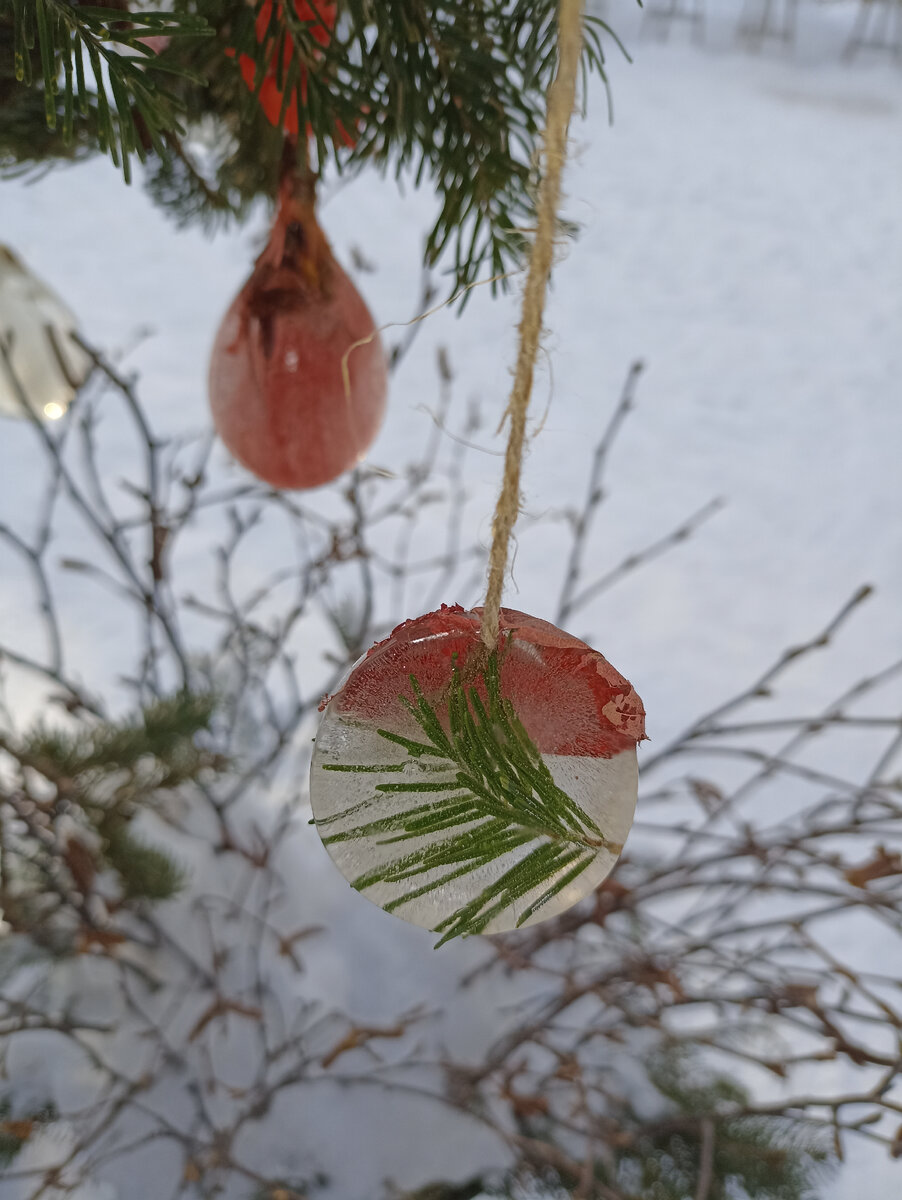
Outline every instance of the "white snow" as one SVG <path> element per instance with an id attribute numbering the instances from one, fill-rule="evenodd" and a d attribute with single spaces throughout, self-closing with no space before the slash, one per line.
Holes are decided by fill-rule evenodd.
<path id="1" fill-rule="evenodd" d="M 642 36 L 632 8 L 617 0 L 607 16 L 630 43 L 633 66 L 609 54 L 616 121 L 607 127 L 602 88 L 592 89 L 589 121 L 575 126 L 576 159 L 566 179 L 567 211 L 583 228 L 556 270 L 535 413 L 550 405 L 526 465 L 526 508 L 535 515 L 581 502 L 588 459 L 634 357 L 647 363 L 637 402 L 612 458 L 606 502 L 593 538 L 591 580 L 716 496 L 728 504 L 686 544 L 603 595 L 570 623 L 634 682 L 646 705 L 653 745 L 661 746 L 702 711 L 733 694 L 789 645 L 818 631 L 861 582 L 876 585 L 876 595 L 831 650 L 799 672 L 794 707 L 815 707 L 898 655 L 902 640 L 902 221 L 902 74 L 887 55 L 838 60 L 855 8 L 847 3 L 803 7 L 798 48 L 742 52 L 732 37 L 739 6 L 715 5 L 706 48 L 694 47 L 676 26 L 666 45 Z M 158 430 L 193 433 L 206 425 L 205 360 L 219 319 L 248 270 L 266 222 L 213 239 L 177 230 L 103 160 L 52 172 L 36 184 L 2 183 L 2 238 L 71 306 L 88 337 L 100 347 L 129 347 L 144 325 L 155 332 L 125 355 Z M 341 923 L 341 937 L 309 942 L 300 995 L 376 1024 L 420 1004 L 445 1006 L 441 1037 L 476 1054 L 497 1028 L 497 1011 L 515 999 L 507 980 L 458 996 L 454 983 L 479 952 L 469 945 L 432 954 L 432 939 L 351 896 L 302 819 L 280 848 L 290 891 L 281 911 L 287 926 Z M 259 1128 L 253 1157 L 304 1175 L 313 1150 L 339 1196 L 355 1198 L 384 1177 L 408 1186 L 504 1157 L 484 1131 L 462 1129 L 439 1110 L 392 1095 L 352 1095 L 323 1088 L 284 1095 Z M 486 445 L 507 400 L 517 294 L 495 300 L 477 288 L 461 318 L 446 310 L 431 316 L 392 384 L 391 409 L 370 461 L 397 467 L 421 447 L 436 403 L 435 347 L 450 346 L 458 415 L 471 394 L 483 400 L 488 421 L 477 437 Z M 379 321 L 404 322 L 414 315 L 422 240 L 433 198 L 367 176 L 329 189 L 322 221 L 343 263 L 358 245 L 378 269 L 357 279 Z M 118 672 L 117 639 L 135 637 L 130 624 L 99 606 L 89 583 L 73 578 L 71 638 L 80 674 L 99 686 Z M 551 618 L 567 540 L 548 524 L 521 532 L 508 604 Z M 0 425 L 2 519 L 21 518 L 40 492 L 32 432 L 23 422 Z M 862 1144 L 824 1195 L 831 1200 L 895 1194 L 901 1168 Z M 20 564 L 5 548 L 0 550 L 0 640 L 36 646 Z M 160 1176 L 181 1169 L 157 1151 L 153 1173 L 117 1175 L 113 1164 L 94 1195 L 156 1200 Z M 501 465 L 485 454 L 474 461 L 469 517 L 485 539 Z M 192 865 L 197 885 L 232 897 L 240 884 L 214 856 Z M 131 451 L 112 425 L 105 452 L 116 475 L 125 473 Z M 199 997 L 173 1020 L 183 1032 L 199 1019 L 209 998 Z M 267 534 L 249 571 L 271 566 L 276 534 Z M 39 686 L 20 682 L 22 719 L 41 699 Z M 234 1042 L 235 1086 L 253 1066 Z M 336 1132 L 337 1113 L 354 1130 L 355 1154 Z M 288 1010 L 300 1000 L 288 972 L 280 985 Z M 424 549 L 437 534 L 426 523 L 418 537 Z M 478 589 L 446 601 L 478 602 Z M 219 1056 L 233 1046 L 223 1024 Z M 305 651 L 320 653 L 312 631 Z"/>

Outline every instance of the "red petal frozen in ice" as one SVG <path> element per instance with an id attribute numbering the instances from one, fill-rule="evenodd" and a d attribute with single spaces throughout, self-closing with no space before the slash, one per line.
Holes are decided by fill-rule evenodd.
<path id="1" fill-rule="evenodd" d="M 633 747 L 645 737 L 643 705 L 630 683 L 590 646 L 549 623 L 511 609 L 501 609 L 501 689 L 542 754 L 608 757 Z M 390 636 L 374 646 L 352 672 L 332 702 L 343 715 L 374 721 L 379 727 L 416 737 L 411 718 L 398 697 L 413 695 L 409 677 L 414 675 L 427 698 L 441 710 L 442 696 L 450 681 L 453 661 L 465 672 L 467 663 L 480 649 L 480 609 L 466 610 L 459 606 L 444 606 L 439 610 L 402 623 Z"/>

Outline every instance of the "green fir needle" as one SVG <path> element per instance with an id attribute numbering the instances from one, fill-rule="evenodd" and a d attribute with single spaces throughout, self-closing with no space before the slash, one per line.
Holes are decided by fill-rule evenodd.
<path id="1" fill-rule="evenodd" d="M 492 920 L 528 896 L 534 896 L 517 921 L 519 927 L 587 869 L 601 848 L 618 855 L 623 847 L 606 839 L 596 824 L 555 781 L 539 751 L 521 723 L 510 700 L 502 695 L 497 651 L 489 655 L 482 673 L 486 699 L 470 683 L 465 685 L 455 662 L 446 696 L 447 730 L 413 674 L 409 678 L 413 697 L 398 698 L 420 728 L 422 741 L 380 729 L 379 736 L 407 751 L 404 761 L 385 765 L 325 764 L 324 770 L 366 773 L 389 773 L 403 777 L 375 784 L 374 797 L 316 823 L 331 826 L 369 809 L 374 818 L 322 836 L 325 845 L 370 840 L 381 846 L 416 841 L 421 844 L 352 880 L 352 886 L 361 891 L 378 885 L 413 886 L 384 906 L 391 912 L 520 849 L 524 855 L 471 899 L 438 924 L 433 931 L 443 934 L 437 946 L 455 937 L 483 932 Z M 387 796 L 397 794 L 417 797 L 415 805 L 384 816 L 375 816 Z"/>

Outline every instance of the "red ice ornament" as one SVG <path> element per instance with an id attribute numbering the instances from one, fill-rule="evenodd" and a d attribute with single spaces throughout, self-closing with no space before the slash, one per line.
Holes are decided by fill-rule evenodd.
<path id="1" fill-rule="evenodd" d="M 442 942 L 462 934 L 505 931 L 559 914 L 598 887 L 614 866 L 632 823 L 637 795 L 637 743 L 645 738 L 643 705 L 629 682 L 590 646 L 548 623 L 511 609 L 501 609 L 498 647 L 489 655 L 480 637 L 481 610 L 446 607 L 404 623 L 362 657 L 326 706 L 311 765 L 311 797 L 315 822 L 333 860 L 352 885 L 388 911 L 441 934 Z"/>
<path id="2" fill-rule="evenodd" d="M 335 479 L 363 457 L 378 432 L 384 413 L 387 388 L 387 368 L 381 342 L 368 309 L 354 285 L 336 261 L 315 216 L 313 202 L 302 195 L 291 176 L 286 176 L 281 189 L 279 206 L 269 240 L 252 273 L 226 313 L 215 339 L 209 369 L 209 394 L 214 424 L 227 449 L 250 471 L 275 488 L 313 489 Z"/>

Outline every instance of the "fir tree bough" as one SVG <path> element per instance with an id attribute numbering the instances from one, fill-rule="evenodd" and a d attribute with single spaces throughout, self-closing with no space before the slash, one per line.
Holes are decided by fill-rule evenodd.
<path id="1" fill-rule="evenodd" d="M 10 172 L 36 162 L 104 149 L 127 169 L 131 152 L 147 159 L 147 182 L 154 199 L 183 223 L 245 217 L 256 198 L 275 194 L 284 135 L 270 124 L 242 78 L 238 61 L 243 54 L 254 59 L 256 91 L 273 70 L 284 95 L 283 111 L 296 102 L 300 130 L 309 127 L 316 169 L 355 170 L 367 164 L 434 184 L 440 210 L 424 244 L 427 264 L 451 256 L 455 289 L 472 283 L 486 267 L 496 282 L 519 263 L 534 216 L 535 165 L 545 97 L 556 66 L 556 0 L 406 0 L 375 6 L 371 0 L 343 0 L 329 44 L 322 48 L 292 5 L 272 6 L 265 34 L 259 42 L 255 25 L 263 0 L 175 0 L 169 13 L 149 11 L 140 5 L 97 8 L 54 0 L 7 0 L 0 10 L 0 169 Z M 603 34 L 615 36 L 601 18 L 585 16 L 583 70 L 604 76 Z M 140 39 L 149 35 L 177 36 L 156 55 Z M 353 133 L 354 146 L 337 145 L 334 133 L 339 126 Z M 28 80 L 44 95 L 38 105 Z"/>
<path id="2" fill-rule="evenodd" d="M 130 157 L 134 152 L 144 161 L 149 151 L 165 153 L 164 133 L 180 130 L 176 113 L 179 101 L 159 83 L 159 73 L 169 74 L 174 68 L 160 61 L 145 39 L 152 37 L 204 36 L 213 32 L 191 13 L 152 12 L 123 14 L 128 5 L 91 6 L 55 0 L 10 0 L 12 23 L 0 15 L 0 49 L 13 49 L 13 72 L 16 82 L 29 86 L 40 80 L 45 124 L 49 132 L 60 128 L 62 153 L 76 140 L 76 119 L 81 141 L 85 134 L 123 170 L 126 181 L 130 181 Z M 28 160 L 40 153 L 53 154 L 53 144 L 43 137 L 30 144 L 28 134 L 36 113 L 26 100 L 23 120 L 21 90 L 9 87 L 9 59 L 0 68 L 0 161 L 6 166 L 10 157 Z"/>
<path id="3" fill-rule="evenodd" d="M 703 1196 L 707 1200 L 820 1200 L 823 1184 L 836 1167 L 824 1131 L 801 1116 L 736 1116 L 749 1102 L 748 1092 L 733 1079 L 710 1069 L 698 1054 L 676 1044 L 652 1055 L 642 1064 L 661 1104 L 656 1115 L 637 1111 L 628 1094 L 621 1095 L 599 1119 L 599 1127 L 614 1134 L 600 1138 L 606 1150 L 591 1157 L 591 1174 L 568 1172 L 560 1163 L 567 1155 L 546 1154 L 546 1161 L 557 1165 L 524 1173 L 522 1167 L 495 1180 L 481 1179 L 475 1192 L 489 1200 L 567 1200 L 577 1194 L 610 1200 L 683 1200 Z M 519 1133 L 532 1145 L 557 1147 L 551 1131 L 538 1115 L 519 1119 Z M 403 1196 L 401 1200 L 458 1200 L 454 1186 L 435 1185 Z"/>
<path id="4" fill-rule="evenodd" d="M 213 698 L 181 692 L 148 705 L 137 717 L 118 722 L 84 723 L 72 731 L 39 725 L 23 736 L 0 731 L 0 756 L 4 761 L 4 780 L 0 787 L 0 915 L 10 932 L 27 934 L 36 943 L 59 953 L 92 943 L 103 945 L 118 939 L 109 918 L 117 909 L 134 901 L 160 901 L 173 896 L 185 882 L 184 872 L 167 853 L 134 834 L 131 822 L 144 810 L 159 809 L 167 793 L 222 769 L 221 759 L 202 745 L 198 737 L 208 729 L 213 711 Z"/>
<path id="5" fill-rule="evenodd" d="M 429 879 L 383 906 L 390 912 L 527 846 L 528 852 L 473 899 L 438 924 L 433 931 L 443 933 L 437 947 L 457 936 L 483 932 L 493 919 L 533 891 L 543 889 L 518 917 L 518 927 L 585 871 L 602 848 L 617 856 L 623 846 L 608 841 L 596 823 L 558 786 L 507 697 L 502 695 L 497 651 L 489 655 L 482 674 L 488 701 L 484 703 L 476 687 L 466 684 L 455 661 L 447 695 L 448 733 L 413 675 L 409 676 L 414 699 L 398 698 L 423 732 L 422 742 L 380 729 L 379 736 L 402 747 L 409 757 L 402 763 L 373 767 L 351 764 L 323 764 L 324 771 L 401 773 L 415 777 L 375 784 L 375 799 L 314 823 L 323 826 L 341 821 L 394 793 L 427 800 L 394 814 L 323 836 L 324 845 L 372 837 L 382 846 L 426 838 L 430 841 L 356 878 L 352 885 L 360 891 L 379 883 L 406 885 L 428 875 Z"/>

